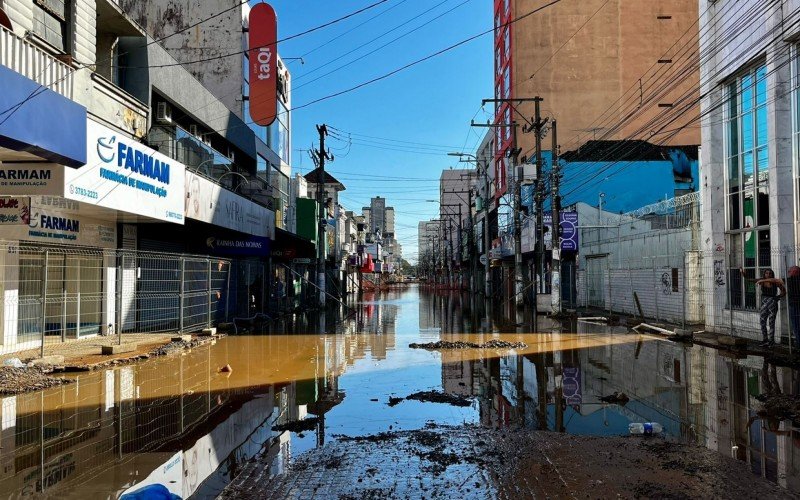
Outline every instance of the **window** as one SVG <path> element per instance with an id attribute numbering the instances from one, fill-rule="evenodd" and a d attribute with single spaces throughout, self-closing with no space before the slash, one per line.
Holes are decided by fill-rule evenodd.
<path id="1" fill-rule="evenodd" d="M 793 110 L 793 128 L 794 166 L 795 204 L 796 205 L 795 214 L 796 226 L 800 229 L 800 45 L 794 45 L 794 55 L 792 69 L 792 82 L 793 96 L 792 100 Z M 796 230 L 796 237 L 800 238 L 800 231 Z M 800 239 L 795 244 L 800 245 Z"/>
<path id="2" fill-rule="evenodd" d="M 756 286 L 743 282 L 739 268 L 743 267 L 747 276 L 751 278 L 762 275 L 763 270 L 771 266 L 769 222 L 769 182 L 768 175 L 769 157 L 768 153 L 767 92 L 766 67 L 760 66 L 746 72 L 726 86 L 725 128 L 727 184 L 727 229 L 730 249 L 731 285 L 731 306 L 735 308 L 756 308 Z"/>
<path id="3" fill-rule="evenodd" d="M 283 102 L 278 99 L 278 114 L 277 119 L 269 127 L 269 139 L 268 144 L 271 149 L 276 152 L 285 163 L 290 164 L 290 142 L 289 127 L 290 113 Z"/>
<path id="4" fill-rule="evenodd" d="M 69 39 L 69 16 L 70 12 L 69 0 L 34 0 L 32 9 L 33 17 L 32 30 L 39 36 L 47 42 L 65 53 L 71 53 L 71 49 Z"/>
<path id="5" fill-rule="evenodd" d="M 287 215 L 289 204 L 289 178 L 281 172 L 279 167 L 272 165 L 270 173 L 269 183 L 272 189 L 272 195 L 276 203 L 273 207 L 276 213 L 276 226 L 285 229 L 287 221 Z"/>

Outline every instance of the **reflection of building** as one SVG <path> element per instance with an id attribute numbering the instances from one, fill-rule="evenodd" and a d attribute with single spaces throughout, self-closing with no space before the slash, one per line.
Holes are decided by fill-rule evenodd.
<path id="1" fill-rule="evenodd" d="M 186 355 L 79 376 L 77 383 L 54 390 L 0 399 L 0 491 L 91 497 L 128 493 L 146 485 L 160 483 L 184 499 L 193 494 L 210 495 L 221 489 L 246 461 L 267 449 L 266 457 L 274 457 L 271 473 L 284 471 L 292 450 L 289 432 L 274 432 L 271 427 L 310 416 L 323 416 L 344 398 L 338 379 L 355 359 L 363 358 L 366 352 L 383 353 L 394 348 L 394 334 L 329 335 L 295 335 L 228 338 L 213 346 L 196 349 Z M 229 362 L 235 369 L 228 377 L 217 373 L 217 368 Z M 316 433 L 324 437 L 324 418 Z M 280 359 L 280 367 L 263 359 Z M 396 311 L 384 317 L 395 318 Z"/>
<path id="2" fill-rule="evenodd" d="M 630 422 L 659 422 L 670 438 L 704 446 L 721 454 L 749 463 L 753 472 L 796 492 L 800 487 L 800 430 L 789 423 L 759 417 L 760 404 L 755 397 L 767 393 L 798 394 L 800 379 L 791 369 L 764 364 L 761 358 L 752 357 L 739 360 L 723 357 L 714 349 L 652 340 L 637 342 L 622 341 L 576 350 L 556 350 L 520 356 L 510 355 L 495 357 L 491 353 L 459 350 L 442 352 L 442 385 L 445 392 L 477 398 L 481 424 L 493 427 L 515 425 L 573 433 L 606 436 L 627 435 Z M 622 392 L 631 399 L 624 405 L 602 403 L 600 397 Z M 562 340 L 565 348 L 571 340 Z M 557 340 L 552 347 L 560 348 Z"/>

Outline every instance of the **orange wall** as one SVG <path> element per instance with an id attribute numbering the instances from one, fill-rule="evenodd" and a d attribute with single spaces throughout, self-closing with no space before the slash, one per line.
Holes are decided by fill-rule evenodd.
<path id="1" fill-rule="evenodd" d="M 700 136 L 696 121 L 700 106 L 692 106 L 680 114 L 681 118 L 663 128 L 666 133 L 651 136 L 651 132 L 664 125 L 664 117 L 676 112 L 657 105 L 673 102 L 687 92 L 698 98 L 699 72 L 697 65 L 697 34 L 698 0 L 610 0 L 600 9 L 606 0 L 564 0 L 555 5 L 515 23 L 513 34 L 514 98 L 542 96 L 542 116 L 555 116 L 559 126 L 559 141 L 562 151 L 572 150 L 589 140 L 634 138 L 667 144 L 699 144 Z M 514 19 L 546 3 L 542 0 L 514 0 Z M 533 134 L 520 134 L 518 138 L 523 155 L 530 156 L 534 142 Z M 532 103 L 518 106 L 519 111 L 530 119 L 534 113 Z M 689 122 L 694 125 L 671 137 L 666 131 L 679 128 Z M 666 52 L 674 61 L 670 64 L 658 64 Z M 633 115 L 621 129 L 615 129 L 629 113 Z M 545 137 L 542 149 L 550 150 L 550 137 Z M 658 93 L 673 84 L 678 86 L 662 96 Z M 599 8 L 598 13 L 582 29 L 578 30 Z M 640 91 L 638 81 L 646 74 Z M 658 19 L 661 15 L 672 19 Z"/>

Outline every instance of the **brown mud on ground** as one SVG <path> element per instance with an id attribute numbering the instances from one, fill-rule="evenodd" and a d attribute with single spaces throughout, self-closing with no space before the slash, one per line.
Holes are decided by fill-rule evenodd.
<path id="1" fill-rule="evenodd" d="M 658 438 L 626 437 L 602 438 L 523 430 L 494 430 L 471 426 L 444 427 L 428 426 L 421 430 L 389 432 L 352 438 L 343 437 L 299 456 L 285 473 L 270 477 L 270 460 L 254 459 L 222 494 L 220 498 L 452 498 L 605 498 L 798 498 L 791 493 L 749 472 L 747 464 L 700 447 L 671 443 Z"/>
<path id="2" fill-rule="evenodd" d="M 140 343 L 134 351 L 112 355 L 104 355 L 99 353 L 100 346 L 109 343 L 105 338 L 96 343 L 80 342 L 63 344 L 64 362 L 57 365 L 44 365 L 20 368 L 6 366 L 0 367 L 0 395 L 20 394 L 49 388 L 72 382 L 74 380 L 52 376 L 52 372 L 77 372 L 90 371 L 134 363 L 154 357 L 167 355 L 192 349 L 216 341 L 211 336 L 184 341 L 172 341 L 161 339 Z M 36 355 L 23 356 L 19 353 L 24 363 L 36 359 Z"/>
<path id="3" fill-rule="evenodd" d="M 11 395 L 58 386 L 72 382 L 72 380 L 47 375 L 53 371 L 47 367 L 42 367 L 38 366 L 17 368 L 3 365 L 0 369 L 0 395 Z"/>

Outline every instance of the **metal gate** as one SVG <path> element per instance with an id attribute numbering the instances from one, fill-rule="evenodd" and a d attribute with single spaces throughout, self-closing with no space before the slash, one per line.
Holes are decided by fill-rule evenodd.
<path id="1" fill-rule="evenodd" d="M 605 308 L 606 272 L 608 265 L 608 259 L 606 254 L 599 256 L 587 256 L 587 302 L 590 307 L 598 307 Z"/>

